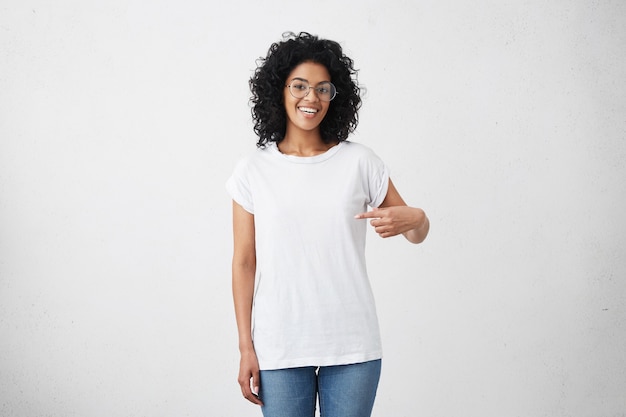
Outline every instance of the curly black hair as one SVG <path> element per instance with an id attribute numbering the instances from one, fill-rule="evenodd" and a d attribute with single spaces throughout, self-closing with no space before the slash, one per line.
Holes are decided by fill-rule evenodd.
<path id="1" fill-rule="evenodd" d="M 320 125 L 321 139 L 326 143 L 346 140 L 349 134 L 356 129 L 358 122 L 358 111 L 361 105 L 360 90 L 357 81 L 357 73 L 353 60 L 346 56 L 338 42 L 322 39 L 305 32 L 296 33 L 288 32 L 283 34 L 283 40 L 271 45 L 265 58 L 259 58 L 256 69 L 249 82 L 252 95 L 250 99 L 254 131 L 259 138 L 256 146 L 263 148 L 270 142 L 280 143 L 284 138 L 286 131 L 287 118 L 284 106 L 283 93 L 287 77 L 294 68 L 304 62 L 314 62 L 325 66 L 331 77 L 331 82 L 336 86 L 337 95 L 330 103 L 329 110 Z"/>

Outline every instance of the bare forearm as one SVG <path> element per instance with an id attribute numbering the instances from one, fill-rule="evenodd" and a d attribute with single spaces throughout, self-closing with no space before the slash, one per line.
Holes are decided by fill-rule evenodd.
<path id="1" fill-rule="evenodd" d="M 255 273 L 255 265 L 243 265 L 233 262 L 233 270 L 232 285 L 235 313 L 239 337 L 239 348 L 241 352 L 253 350 L 253 346 L 251 332 L 251 323 Z"/>
<path id="2" fill-rule="evenodd" d="M 417 216 L 418 218 L 416 223 L 416 227 L 405 232 L 404 233 L 405 238 L 412 243 L 418 244 L 424 241 L 427 236 L 429 231 L 430 225 L 429 219 L 421 209 L 415 209 L 421 211 L 421 215 Z"/>

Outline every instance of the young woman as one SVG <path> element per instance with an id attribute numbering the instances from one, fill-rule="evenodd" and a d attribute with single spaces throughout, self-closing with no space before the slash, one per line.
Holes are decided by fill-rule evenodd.
<path id="1" fill-rule="evenodd" d="M 262 407 L 264 417 L 313 417 L 318 397 L 322 417 L 370 417 L 379 380 L 382 353 L 374 301 L 367 274 L 364 256 L 367 220 L 382 238 L 403 234 L 412 243 L 421 243 L 429 231 L 429 222 L 423 210 L 407 206 L 389 178 L 387 167 L 368 147 L 345 140 L 358 124 L 357 112 L 361 104 L 353 61 L 343 54 L 340 44 L 304 33 L 292 34 L 272 45 L 250 81 L 254 131 L 258 136 L 257 151 L 239 162 L 226 185 L 233 201 L 234 253 L 232 267 L 232 283 L 241 357 L 238 381 L 244 398 Z"/>

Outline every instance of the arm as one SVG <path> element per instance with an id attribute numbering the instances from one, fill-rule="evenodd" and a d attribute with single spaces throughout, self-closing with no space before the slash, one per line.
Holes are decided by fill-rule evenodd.
<path id="1" fill-rule="evenodd" d="M 385 238 L 398 235 L 402 233 L 409 242 L 417 244 L 423 242 L 428 234 L 430 225 L 428 218 L 422 209 L 407 206 L 395 187 L 390 179 L 387 194 L 379 208 L 376 208 L 369 212 L 358 214 L 355 218 L 360 219 L 371 218 L 370 223 L 381 237 Z"/>
<path id="2" fill-rule="evenodd" d="M 241 356 L 238 380 L 244 397 L 256 405 L 263 405 L 257 396 L 259 384 L 259 366 L 253 344 L 251 330 L 252 304 L 254 291 L 256 266 L 256 258 L 254 217 L 233 200 L 233 230 L 234 250 L 232 264 L 232 287 L 236 320 L 239 338 L 239 348 Z M 251 389 L 251 379 L 254 389 Z"/>

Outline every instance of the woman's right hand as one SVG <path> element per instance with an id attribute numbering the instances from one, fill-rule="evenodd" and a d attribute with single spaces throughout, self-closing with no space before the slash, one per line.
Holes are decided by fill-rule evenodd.
<path id="1" fill-rule="evenodd" d="M 244 398 L 256 405 L 262 406 L 263 404 L 258 395 L 260 383 L 260 375 L 258 361 L 256 354 L 253 350 L 251 351 L 241 353 L 240 366 L 238 380 Z"/>

